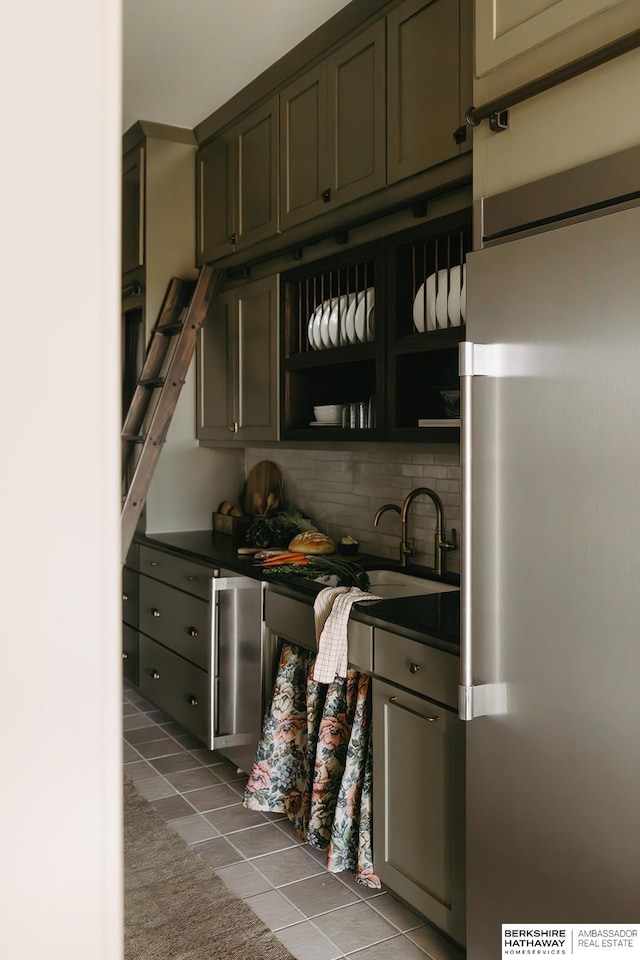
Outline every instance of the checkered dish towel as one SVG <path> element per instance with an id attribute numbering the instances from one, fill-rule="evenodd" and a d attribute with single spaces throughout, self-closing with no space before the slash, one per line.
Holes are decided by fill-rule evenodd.
<path id="1" fill-rule="evenodd" d="M 315 682 L 332 683 L 337 676 L 343 678 L 347 676 L 348 652 L 347 627 L 352 604 L 364 600 L 376 600 L 381 598 L 373 594 L 364 592 L 356 587 L 329 587 L 319 592 L 314 603 L 314 616 L 318 651 L 313 671 L 313 678 Z"/>

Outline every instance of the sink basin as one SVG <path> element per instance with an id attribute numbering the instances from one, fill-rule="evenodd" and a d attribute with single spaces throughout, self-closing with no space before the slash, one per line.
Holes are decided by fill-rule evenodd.
<path id="1" fill-rule="evenodd" d="M 400 571 L 392 570 L 369 570 L 370 592 L 375 594 L 385 599 L 426 594 L 459 591 L 459 587 L 449 584 L 410 575 Z"/>

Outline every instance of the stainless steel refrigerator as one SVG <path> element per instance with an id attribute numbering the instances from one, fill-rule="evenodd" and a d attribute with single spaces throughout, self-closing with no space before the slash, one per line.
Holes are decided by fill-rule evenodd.
<path id="1" fill-rule="evenodd" d="M 640 202 L 640 149 L 632 149 L 485 201 L 476 208 L 474 251 L 467 260 L 467 343 L 461 345 L 463 504 L 464 533 L 460 709 L 467 722 L 467 947 L 469 960 L 494 960 L 501 956 L 501 924 L 621 923 L 640 922 Z"/>

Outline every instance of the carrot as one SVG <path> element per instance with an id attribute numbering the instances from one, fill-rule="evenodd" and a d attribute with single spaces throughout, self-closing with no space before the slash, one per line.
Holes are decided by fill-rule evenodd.
<path id="1" fill-rule="evenodd" d="M 280 556 L 274 557 L 266 560 L 261 563 L 260 566 L 265 567 L 293 564 L 305 565 L 309 562 L 307 556 L 299 554 L 285 554 Z"/>

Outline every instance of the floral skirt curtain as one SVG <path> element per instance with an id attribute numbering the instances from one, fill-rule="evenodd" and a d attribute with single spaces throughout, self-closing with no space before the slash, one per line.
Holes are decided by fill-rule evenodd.
<path id="1" fill-rule="evenodd" d="M 327 867 L 331 872 L 352 871 L 359 882 L 372 887 L 380 887 L 380 882 L 373 872 L 371 811 L 372 769 L 371 716 L 368 676 L 349 669 L 346 677 L 325 685 L 311 679 L 315 654 L 283 642 L 271 706 L 266 716 L 254 764 L 245 790 L 244 805 L 253 810 L 285 813 L 294 824 L 300 837 L 319 849 L 327 849 Z"/>

